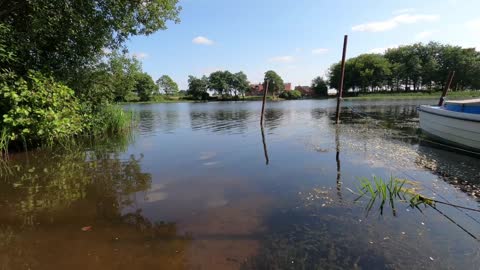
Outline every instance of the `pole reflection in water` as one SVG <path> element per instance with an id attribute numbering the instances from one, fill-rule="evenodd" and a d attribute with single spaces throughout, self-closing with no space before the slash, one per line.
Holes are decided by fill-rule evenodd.
<path id="1" fill-rule="evenodd" d="M 335 135 L 336 153 L 337 173 L 336 183 L 337 189 L 337 194 L 340 200 L 342 198 L 341 191 L 341 170 L 340 151 L 340 141 L 339 134 L 340 126 L 337 124 L 335 127 Z"/>
<path id="2" fill-rule="evenodd" d="M 261 133 L 263 146 L 264 152 L 266 163 L 267 166 L 269 164 L 269 160 L 267 148 L 263 125 L 261 125 Z"/>

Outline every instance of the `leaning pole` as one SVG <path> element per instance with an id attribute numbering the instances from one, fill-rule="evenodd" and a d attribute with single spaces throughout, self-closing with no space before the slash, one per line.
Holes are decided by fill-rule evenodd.
<path id="1" fill-rule="evenodd" d="M 341 74 L 340 83 L 337 95 L 336 117 L 336 119 L 335 123 L 338 124 L 340 119 L 340 105 L 342 97 L 344 84 L 345 64 L 346 55 L 348 39 L 348 35 L 345 35 L 344 38 L 343 51 L 341 65 Z"/>

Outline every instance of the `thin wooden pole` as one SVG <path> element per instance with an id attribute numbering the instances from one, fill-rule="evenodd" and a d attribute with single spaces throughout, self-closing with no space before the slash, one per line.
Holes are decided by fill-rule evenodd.
<path id="1" fill-rule="evenodd" d="M 337 100 L 336 115 L 336 119 L 335 123 L 337 124 L 339 123 L 340 115 L 340 104 L 342 97 L 343 90 L 344 84 L 345 64 L 346 53 L 348 40 L 348 35 L 345 35 L 344 38 L 343 50 L 341 66 L 341 75 L 340 84 L 337 95 Z"/>
<path id="2" fill-rule="evenodd" d="M 438 106 L 442 106 L 444 102 L 445 96 L 446 96 L 449 89 L 453 80 L 455 73 L 455 71 L 450 71 L 449 74 L 447 81 L 447 82 L 441 96 L 439 101 Z"/>
<path id="3" fill-rule="evenodd" d="M 264 111 L 265 109 L 266 97 L 269 85 L 269 81 L 267 78 L 266 84 L 266 88 L 264 90 L 263 99 L 262 103 L 261 116 L 260 124 L 263 128 L 264 118 Z"/>

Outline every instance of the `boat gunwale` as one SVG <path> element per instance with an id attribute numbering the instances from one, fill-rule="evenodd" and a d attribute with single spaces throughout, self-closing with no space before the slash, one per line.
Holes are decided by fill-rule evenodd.
<path id="1" fill-rule="evenodd" d="M 418 107 L 418 111 L 444 117 L 460 120 L 469 122 L 473 122 L 480 123 L 480 119 L 474 119 L 464 118 L 460 116 L 454 115 L 450 115 L 447 113 L 459 113 L 471 115 L 476 115 L 478 114 L 474 114 L 458 112 L 453 111 L 443 110 L 438 107 L 431 106 L 427 105 L 423 105 Z M 442 112 L 447 112 L 445 113 L 441 113 L 428 110 L 424 109 L 426 108 L 429 108 L 433 110 L 442 110 Z"/>

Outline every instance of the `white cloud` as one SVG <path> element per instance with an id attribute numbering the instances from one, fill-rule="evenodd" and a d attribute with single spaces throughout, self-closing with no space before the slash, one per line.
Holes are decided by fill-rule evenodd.
<path id="1" fill-rule="evenodd" d="M 415 9 L 413 8 L 405 8 L 403 9 L 399 9 L 394 11 L 393 14 L 399 14 L 410 13 L 415 12 Z"/>
<path id="2" fill-rule="evenodd" d="M 294 61 L 296 59 L 292 56 L 277 56 L 269 59 L 269 62 L 284 63 L 290 63 Z"/>
<path id="3" fill-rule="evenodd" d="M 139 59 L 139 60 L 148 58 L 150 56 L 146 53 L 142 52 L 136 52 L 131 54 L 134 58 Z"/>
<path id="4" fill-rule="evenodd" d="M 422 40 L 430 38 L 431 36 L 437 32 L 438 31 L 423 31 L 418 33 L 417 33 L 415 37 L 418 40 Z"/>
<path id="5" fill-rule="evenodd" d="M 207 38 L 202 36 L 197 36 L 199 37 L 195 37 L 192 41 L 194 44 L 207 45 L 213 45 L 214 43 L 215 42 Z"/>
<path id="6" fill-rule="evenodd" d="M 468 28 L 472 30 L 480 30 L 480 18 L 476 18 L 478 19 L 474 19 L 466 22 L 465 24 L 467 27 Z"/>
<path id="7" fill-rule="evenodd" d="M 429 14 L 401 14 L 390 19 L 383 21 L 370 22 L 363 24 L 356 25 L 352 27 L 352 31 L 369 32 L 381 32 L 391 30 L 402 24 L 411 24 L 419 22 L 429 22 L 434 21 L 439 19 L 439 15 Z"/>
<path id="8" fill-rule="evenodd" d="M 323 54 L 329 51 L 327 50 L 329 49 L 323 48 L 317 48 L 312 50 L 312 54 Z"/>
<path id="9" fill-rule="evenodd" d="M 379 48 L 375 48 L 368 51 L 368 53 L 372 53 L 381 54 L 385 52 L 389 49 L 396 48 L 399 46 L 397 45 L 390 45 L 388 46 Z"/>

